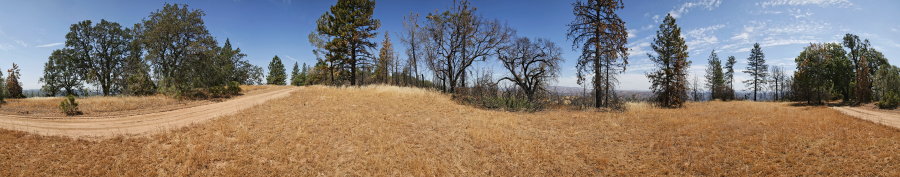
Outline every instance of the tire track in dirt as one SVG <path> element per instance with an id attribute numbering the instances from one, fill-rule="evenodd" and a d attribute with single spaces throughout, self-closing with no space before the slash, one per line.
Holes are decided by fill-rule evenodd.
<path id="1" fill-rule="evenodd" d="M 294 87 L 282 87 L 268 90 L 263 93 L 241 96 L 221 102 L 193 107 L 168 111 L 137 115 L 132 115 L 115 118 L 104 117 L 95 119 L 88 118 L 66 119 L 58 119 L 50 118 L 44 119 L 10 115 L 0 115 L 0 128 L 5 129 L 22 131 L 51 136 L 90 137 L 101 138 L 122 135 L 138 135 L 164 131 L 183 127 L 222 116 L 234 114 L 242 110 L 265 103 L 270 100 L 285 97 L 300 88 Z"/>
<path id="2" fill-rule="evenodd" d="M 866 120 L 871 122 L 888 126 L 900 129 L 900 115 L 892 113 L 882 112 L 872 110 L 868 110 L 863 108 L 842 106 L 844 107 L 830 107 L 833 109 L 837 110 L 842 113 L 851 116 L 861 119 Z"/>

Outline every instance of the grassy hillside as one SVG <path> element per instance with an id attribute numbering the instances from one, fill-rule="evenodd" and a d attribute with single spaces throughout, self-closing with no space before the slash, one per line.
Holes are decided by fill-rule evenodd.
<path id="1" fill-rule="evenodd" d="M 0 130 L 0 176 L 43 174 L 57 176 L 85 175 L 92 176 L 113 174 L 122 175 L 262 175 L 285 174 L 308 176 L 396 176 L 441 176 L 452 174 L 461 176 L 632 175 L 723 175 L 736 176 L 759 175 L 832 175 L 895 176 L 900 174 L 900 131 L 849 117 L 824 107 L 794 107 L 778 103 L 728 102 L 691 103 L 684 109 L 659 109 L 640 104 L 631 104 L 629 111 L 622 113 L 605 113 L 559 110 L 534 113 L 514 113 L 481 110 L 459 105 L 442 94 L 418 89 L 375 86 L 359 88 L 306 87 L 286 98 L 276 100 L 231 116 L 171 132 L 144 137 L 121 137 L 97 142 L 57 137 L 43 137 L 21 132 Z"/>

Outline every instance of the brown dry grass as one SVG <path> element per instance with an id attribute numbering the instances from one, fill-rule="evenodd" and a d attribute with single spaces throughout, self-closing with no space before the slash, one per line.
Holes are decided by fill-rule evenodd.
<path id="1" fill-rule="evenodd" d="M 93 96 L 76 98 L 79 108 L 84 114 L 82 117 L 87 116 L 117 116 L 138 114 L 165 111 L 214 103 L 210 100 L 186 100 L 173 98 L 163 95 L 153 95 L 151 96 Z M 65 116 L 59 109 L 60 102 L 66 98 L 63 97 L 36 97 L 38 98 L 15 99 L 6 99 L 7 103 L 0 105 L 0 114 L 42 117 L 50 116 L 54 117 Z M 248 94 L 270 87 L 271 86 L 265 86 L 245 85 L 241 86 L 243 93 Z"/>
<path id="2" fill-rule="evenodd" d="M 21 132 L 0 130 L 0 176 L 34 175 L 70 176 L 75 175 L 98 176 L 111 175 L 219 176 L 223 175 L 244 176 L 296 175 L 301 176 L 448 176 L 550 176 L 625 175 L 630 176 L 667 175 L 754 176 L 759 175 L 900 176 L 900 131 L 853 118 L 824 107 L 796 107 L 775 103 L 731 102 L 690 103 L 685 109 L 658 109 L 639 104 L 629 105 L 630 111 L 622 113 L 605 113 L 561 110 L 529 114 L 480 110 L 456 104 L 444 95 L 417 89 L 390 87 L 345 88 L 306 87 L 287 98 L 275 100 L 237 114 L 172 132 L 137 138 L 122 137 L 95 142 L 56 137 L 43 137 Z"/>

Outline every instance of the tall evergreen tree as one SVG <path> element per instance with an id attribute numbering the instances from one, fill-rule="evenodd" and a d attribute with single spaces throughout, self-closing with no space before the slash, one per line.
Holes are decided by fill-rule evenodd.
<path id="1" fill-rule="evenodd" d="M 727 88 L 724 95 L 724 100 L 731 100 L 735 99 L 734 80 L 734 67 L 737 61 L 736 62 L 736 57 L 732 56 L 729 56 L 724 67 L 725 73 L 725 81 L 727 85 Z"/>
<path id="2" fill-rule="evenodd" d="M 301 85 L 300 80 L 300 71 L 298 63 L 299 62 L 295 62 L 291 71 L 290 83 L 292 83 L 289 85 L 297 86 Z"/>
<path id="3" fill-rule="evenodd" d="M 660 25 L 655 38 L 651 46 L 657 55 L 655 56 L 648 54 L 648 57 L 655 63 L 658 68 L 654 71 L 646 75 L 652 84 L 650 89 L 653 91 L 656 104 L 662 107 L 673 108 L 677 108 L 682 107 L 687 98 L 688 84 L 686 77 L 689 66 L 691 62 L 687 60 L 688 56 L 688 47 L 685 43 L 684 39 L 681 35 L 681 29 L 676 23 L 676 19 L 669 14 Z"/>
<path id="4" fill-rule="evenodd" d="M 744 81 L 744 82 L 749 88 L 753 93 L 753 101 L 758 101 L 758 94 L 763 88 L 766 82 L 766 78 L 768 77 L 768 65 L 765 64 L 765 58 L 764 54 L 761 49 L 759 43 L 755 43 L 748 59 L 748 66 L 744 72 L 750 75 L 752 79 Z"/>
<path id="5" fill-rule="evenodd" d="M 604 107 L 609 106 L 611 97 L 615 94 L 614 87 L 616 80 L 615 74 L 625 71 L 628 61 L 628 50 L 626 46 L 628 33 L 624 21 L 616 14 L 617 10 L 624 8 L 624 2 L 617 0 L 588 0 L 584 1 L 578 0 L 573 5 L 573 13 L 576 19 L 568 25 L 569 29 L 567 35 L 573 42 L 573 47 L 582 49 L 576 66 L 579 84 L 585 84 L 586 77 L 593 75 L 592 85 L 594 93 L 594 107 Z"/>
<path id="6" fill-rule="evenodd" d="M 375 4 L 375 0 L 338 0 L 337 4 L 331 6 L 330 10 L 321 16 L 317 23 L 317 29 L 318 33 L 328 36 L 329 40 L 326 45 L 326 49 L 335 57 L 340 59 L 350 71 L 349 78 L 351 85 L 357 85 L 358 81 L 357 77 L 360 67 L 370 61 L 373 57 L 369 49 L 375 47 L 375 43 L 370 40 L 376 36 L 376 31 L 381 25 L 380 20 L 373 18 Z"/>
<path id="7" fill-rule="evenodd" d="M 278 56 L 276 55 L 272 60 L 269 65 L 268 67 L 269 71 L 269 73 L 266 80 L 267 80 L 267 84 L 272 85 L 286 85 L 286 79 L 287 77 L 285 72 L 285 68 L 282 62 Z"/>
<path id="8" fill-rule="evenodd" d="M 374 74 L 376 82 L 383 83 L 388 83 L 390 77 L 389 73 L 393 70 L 391 69 L 392 64 L 396 59 L 394 52 L 388 33 L 385 33 L 384 37 L 384 41 L 382 43 L 382 47 L 379 52 L 375 66 L 375 72 Z"/>
<path id="9" fill-rule="evenodd" d="M 710 55 L 708 61 L 708 65 L 705 76 L 706 80 L 706 87 L 710 90 L 711 96 L 711 100 L 719 99 L 724 100 L 726 99 L 727 89 L 725 74 L 722 66 L 721 61 L 715 51 L 714 49 Z"/>
<path id="10" fill-rule="evenodd" d="M 8 71 L 7 69 L 8 77 L 6 81 L 7 91 L 7 97 L 10 98 L 25 98 L 21 85 L 19 81 L 20 77 L 20 70 L 17 64 L 13 63 L 11 68 Z"/>

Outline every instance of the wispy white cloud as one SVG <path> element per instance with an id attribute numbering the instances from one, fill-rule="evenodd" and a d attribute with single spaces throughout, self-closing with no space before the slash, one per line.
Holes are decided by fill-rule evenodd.
<path id="1" fill-rule="evenodd" d="M 698 7 L 703 8 L 707 10 L 713 10 L 718 7 L 721 3 L 721 0 L 700 0 L 698 1 L 688 2 L 681 5 L 670 11 L 669 12 L 673 17 L 678 18 L 683 15 L 687 13 L 692 9 Z M 659 18 L 655 17 L 653 18 L 657 19 Z"/>
<path id="2" fill-rule="evenodd" d="M 28 44 L 25 42 L 21 40 L 15 40 L 15 43 L 23 47 L 28 47 Z"/>
<path id="3" fill-rule="evenodd" d="M 813 13 L 808 10 L 798 9 L 789 9 L 788 12 L 788 14 L 797 19 L 802 18 L 809 17 L 813 15 Z"/>
<path id="4" fill-rule="evenodd" d="M 299 62 L 299 60 L 295 59 L 295 58 L 288 55 L 283 56 L 288 59 L 292 60 L 296 62 Z"/>
<path id="5" fill-rule="evenodd" d="M 839 7 L 844 8 L 854 6 L 849 0 L 769 0 L 769 1 L 762 2 L 756 4 L 763 7 L 784 6 L 796 6 L 813 5 L 817 5 L 823 7 Z"/>
<path id="6" fill-rule="evenodd" d="M 58 42 L 57 43 L 53 43 L 45 44 L 36 46 L 34 47 L 42 48 L 53 47 L 63 45 L 66 43 Z"/>
<path id="7" fill-rule="evenodd" d="M 715 32 L 726 26 L 723 24 L 717 24 L 719 25 L 714 25 L 706 27 L 699 28 L 691 30 L 686 33 L 687 41 L 687 45 L 697 49 L 699 49 L 705 46 L 710 45 L 717 44 L 719 41 L 717 37 L 715 36 Z"/>
<path id="8" fill-rule="evenodd" d="M 632 43 L 631 45 L 627 46 L 629 49 L 629 57 L 632 58 L 644 56 L 649 52 L 650 43 L 648 42 L 642 42 L 640 43 Z"/>

